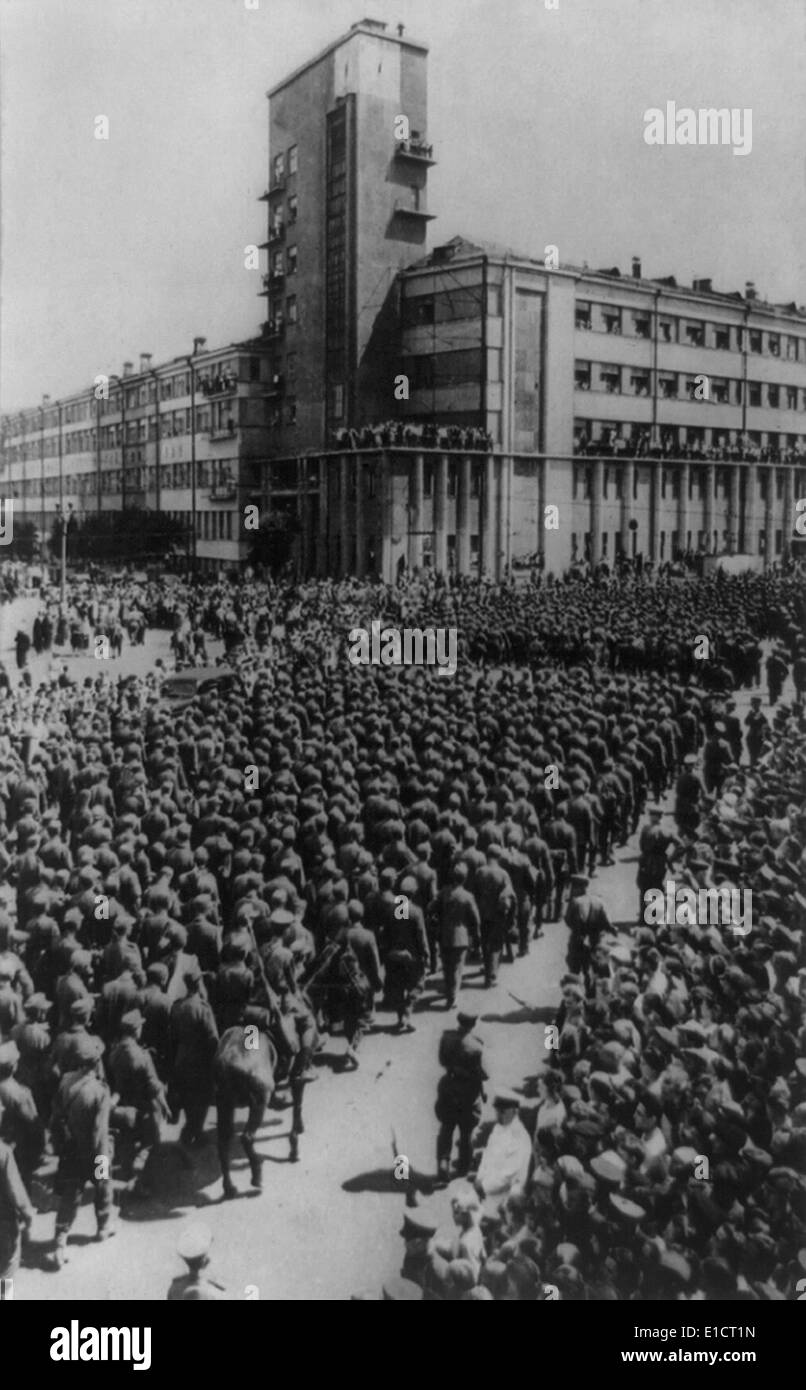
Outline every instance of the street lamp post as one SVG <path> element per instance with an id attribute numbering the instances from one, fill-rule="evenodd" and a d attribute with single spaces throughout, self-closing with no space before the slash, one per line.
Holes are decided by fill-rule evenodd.
<path id="1" fill-rule="evenodd" d="M 60 603 L 62 614 L 66 606 L 66 576 L 67 554 L 67 534 L 69 523 L 72 518 L 73 510 L 72 504 L 67 504 L 66 512 L 64 506 L 60 503 L 57 508 L 60 525 Z"/>
<path id="2" fill-rule="evenodd" d="M 45 446 L 44 433 L 45 411 L 50 402 L 49 394 L 44 394 L 40 408 L 40 472 L 41 494 L 41 527 L 40 554 L 44 558 L 45 550 L 46 512 L 45 485 Z"/>
<path id="3" fill-rule="evenodd" d="M 126 508 L 126 446 L 127 442 L 126 433 L 126 368 L 128 364 L 124 364 L 124 377 L 114 376 L 109 379 L 116 381 L 120 390 L 121 404 L 121 511 L 123 514 Z"/>
<path id="4" fill-rule="evenodd" d="M 27 417 L 25 412 L 21 412 L 21 418 L 23 443 L 22 446 L 21 500 L 22 504 L 21 509 L 23 526 L 27 518 L 27 448 L 28 444 L 27 437 Z"/>
<path id="5" fill-rule="evenodd" d="M 206 337 L 195 337 L 193 341 L 193 349 L 191 355 L 186 359 L 190 369 L 191 399 L 191 575 L 195 579 L 197 571 L 197 474 L 196 451 L 195 366 L 195 357 L 206 344 Z"/>

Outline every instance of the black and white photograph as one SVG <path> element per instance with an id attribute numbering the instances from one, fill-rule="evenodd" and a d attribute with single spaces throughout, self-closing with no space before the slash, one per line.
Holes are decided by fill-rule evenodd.
<path id="1" fill-rule="evenodd" d="M 790 0 L 373 0 L 368 16 L 354 0 L 0 0 L 0 1308 L 53 1302 L 53 1362 L 119 1359 L 150 1369 L 149 1314 L 110 1314 L 107 1305 L 180 1301 L 528 1301 L 635 1304 L 612 1341 L 612 1362 L 762 1362 L 749 1308 L 704 1319 L 689 1305 L 806 1300 L 806 84 L 806 7 Z M 55 1326 L 68 1299 L 82 1319 Z"/>

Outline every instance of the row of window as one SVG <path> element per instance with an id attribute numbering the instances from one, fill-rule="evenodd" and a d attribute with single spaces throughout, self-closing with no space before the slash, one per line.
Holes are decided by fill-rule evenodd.
<path id="1" fill-rule="evenodd" d="M 482 365 L 482 353 L 480 347 L 442 352 L 437 354 L 407 357 L 403 359 L 403 372 L 408 376 L 411 389 L 433 389 L 477 382 L 481 381 Z"/>
<path id="2" fill-rule="evenodd" d="M 287 151 L 281 151 L 274 156 L 272 163 L 272 187 L 280 186 L 287 175 L 291 176 L 298 172 L 298 148 L 295 143 Z"/>
<path id="3" fill-rule="evenodd" d="M 281 332 L 286 325 L 292 326 L 298 324 L 298 313 L 297 298 L 294 294 L 286 297 L 284 307 L 282 298 L 271 299 L 269 306 L 269 326 L 272 331 Z"/>
<path id="4" fill-rule="evenodd" d="M 737 430 L 708 429 L 697 426 L 659 425 L 658 435 L 662 445 L 724 449 L 740 446 L 743 438 L 753 449 L 766 449 L 783 454 L 789 451 L 806 452 L 806 434 L 750 430 L 743 435 Z M 584 443 L 594 443 L 605 438 L 612 445 L 621 441 L 627 444 L 639 443 L 649 445 L 649 431 L 646 425 L 633 422 L 603 421 L 579 418 L 574 419 L 574 434 L 575 448 Z"/>
<path id="5" fill-rule="evenodd" d="M 276 209 L 271 216 L 269 226 L 269 236 L 272 240 L 281 235 L 285 229 L 286 225 L 290 226 L 296 223 L 298 216 L 298 197 L 295 193 L 287 198 L 285 216 L 281 208 Z"/>
<path id="6" fill-rule="evenodd" d="M 687 530 L 685 534 L 686 541 L 684 551 L 691 553 L 718 553 L 728 539 L 729 533 L 716 530 L 710 532 L 701 529 L 697 531 Z M 680 532 L 674 530 L 669 533 L 662 529 L 659 534 L 659 561 L 674 560 L 680 555 Z M 621 531 L 614 531 L 613 536 L 613 555 L 617 557 L 625 555 L 624 540 Z M 571 532 L 571 560 L 580 558 L 580 537 L 578 533 Z M 591 532 L 585 532 L 582 536 L 582 554 L 586 559 L 591 557 Z M 777 529 L 774 538 L 775 555 L 781 555 L 783 551 L 783 530 Z M 757 553 L 763 555 L 766 550 L 766 532 L 762 528 L 757 535 Z M 609 547 L 609 533 L 601 532 L 601 554 L 604 559 L 608 559 Z M 635 556 L 638 550 L 638 537 L 636 532 L 630 532 L 630 553 Z"/>
<path id="7" fill-rule="evenodd" d="M 626 474 L 621 467 L 605 466 L 602 470 L 602 498 L 618 500 L 623 499 Z M 593 489 L 593 465 L 575 464 L 573 474 L 573 500 L 590 500 Z M 662 468 L 657 469 L 661 499 L 680 500 L 682 473 L 680 469 Z M 704 470 L 694 469 L 689 470 L 688 499 L 705 501 L 707 482 Z M 716 467 L 714 475 L 714 494 L 716 501 L 730 501 L 731 470 Z M 649 487 L 653 469 L 637 467 L 633 470 L 632 487 L 632 499 L 637 500 L 640 487 Z M 758 472 L 757 497 L 766 502 L 769 491 L 769 475 L 765 472 Z M 775 479 L 775 496 L 778 501 L 783 501 L 785 480 L 783 474 L 777 473 Z M 803 476 L 798 472 L 795 478 L 795 492 Z"/>
<path id="8" fill-rule="evenodd" d="M 177 411 L 160 413 L 159 417 L 155 416 L 126 421 L 126 445 L 153 442 L 157 440 L 157 424 L 159 420 L 159 438 L 164 440 L 190 435 L 193 411 L 188 407 Z M 215 437 L 234 435 L 238 427 L 238 414 L 231 399 L 196 407 L 196 434 Z M 59 450 L 58 437 L 50 437 L 43 440 L 33 440 L 4 449 L 3 456 L 8 463 L 35 462 L 41 458 L 57 458 Z M 96 429 L 86 429 L 63 435 L 62 452 L 63 456 L 92 452 L 98 446 Z M 103 449 L 120 448 L 123 443 L 123 422 L 115 423 L 101 427 L 101 445 Z"/>
<path id="9" fill-rule="evenodd" d="M 750 354 L 783 358 L 790 361 L 806 361 L 806 337 L 754 328 L 745 329 L 743 325 L 731 325 L 699 319 L 663 314 L 658 316 L 658 337 L 660 342 L 741 352 L 744 344 L 743 334 L 747 332 L 747 349 Z M 575 322 L 577 329 L 645 339 L 652 337 L 652 312 L 644 309 L 628 310 L 620 306 L 577 300 L 575 307 Z"/>
<path id="10" fill-rule="evenodd" d="M 650 369 L 581 360 L 575 361 L 575 387 L 579 390 L 648 397 L 652 389 L 652 373 Z M 691 400 L 702 400 L 742 406 L 745 384 L 741 379 L 721 377 L 703 373 L 693 375 L 664 371 L 658 371 L 658 395 L 664 399 L 679 399 L 683 394 Z M 764 407 L 806 411 L 806 388 L 753 381 L 747 381 L 747 404 L 752 407 Z"/>
<path id="11" fill-rule="evenodd" d="M 97 490 L 98 472 L 94 470 L 86 473 L 47 476 L 44 481 L 44 496 L 57 496 L 63 491 L 70 494 L 87 490 L 93 492 Z M 233 483 L 233 460 L 197 460 L 197 488 L 204 489 L 223 486 Z M 160 466 L 160 482 L 161 490 L 190 488 L 191 484 L 191 462 L 184 461 Z M 157 485 L 156 466 L 127 466 L 126 475 L 126 487 L 134 493 L 144 488 L 154 492 Z M 24 480 L 11 480 L 7 485 L 11 495 L 22 497 L 39 497 L 42 493 L 42 477 L 35 475 Z M 121 490 L 121 469 L 102 469 L 102 493 L 115 493 Z"/>
<path id="12" fill-rule="evenodd" d="M 239 381 L 260 382 L 260 357 L 252 356 L 247 359 L 246 375 L 239 375 L 239 362 L 244 359 L 233 358 L 209 368 L 196 369 L 196 389 L 205 394 L 235 389 Z M 69 403 L 62 408 L 62 426 L 96 418 L 99 407 L 102 414 L 119 413 L 121 409 L 121 389 L 110 382 L 108 397 L 97 400 L 92 390 L 81 400 Z M 3 422 L 9 434 L 13 430 L 19 433 L 58 429 L 59 409 L 51 405 L 42 412 L 37 409 L 25 412 L 18 416 L 6 416 Z M 186 399 L 191 395 L 190 371 L 186 370 L 159 379 L 159 401 Z M 154 403 L 157 397 L 157 382 L 152 378 L 126 389 L 126 410 L 133 410 Z"/>
<path id="13" fill-rule="evenodd" d="M 432 458 L 426 457 L 423 463 L 423 495 L 427 498 L 433 497 L 436 472 L 436 464 Z M 450 499 L 458 496 L 460 460 L 450 458 L 448 462 L 447 479 L 447 494 Z M 477 498 L 481 497 L 482 475 L 482 462 L 474 458 L 471 462 L 470 479 L 470 497 Z M 366 486 L 366 495 L 371 499 L 377 497 L 377 470 L 373 467 L 363 469 Z M 356 472 L 357 464 L 348 459 L 347 494 L 353 501 L 356 497 Z M 341 495 L 341 469 L 333 469 L 330 475 L 331 496 L 338 500 Z"/>
<path id="14" fill-rule="evenodd" d="M 482 284 L 467 286 L 462 286 L 430 294 L 404 298 L 401 303 L 401 322 L 404 329 L 465 319 L 477 319 L 481 317 L 484 300 L 484 290 Z M 501 313 L 501 286 L 489 286 L 487 292 L 487 314 L 497 318 Z"/>
<path id="15" fill-rule="evenodd" d="M 272 253 L 271 260 L 271 278 L 278 279 L 283 276 L 295 274 L 298 268 L 298 253 L 297 244 L 287 246 L 285 251 L 279 250 Z"/>

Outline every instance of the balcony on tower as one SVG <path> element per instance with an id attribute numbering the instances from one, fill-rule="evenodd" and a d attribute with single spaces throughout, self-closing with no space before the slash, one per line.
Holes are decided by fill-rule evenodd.
<path id="1" fill-rule="evenodd" d="M 433 146 L 427 143 L 418 131 L 412 131 L 408 139 L 396 141 L 394 156 L 399 159 L 411 161 L 421 166 L 432 167 L 436 162 L 433 157 Z"/>
<path id="2" fill-rule="evenodd" d="M 435 219 L 436 214 L 429 214 L 421 204 L 420 189 L 412 188 L 412 198 L 396 198 L 394 205 L 394 216 L 421 222 Z"/>

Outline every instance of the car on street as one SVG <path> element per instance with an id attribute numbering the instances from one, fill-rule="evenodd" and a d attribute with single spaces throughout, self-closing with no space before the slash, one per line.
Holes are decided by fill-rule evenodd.
<path id="1" fill-rule="evenodd" d="M 238 679 L 235 671 L 230 667 L 223 665 L 192 668 L 177 672 L 165 679 L 161 691 L 161 697 L 171 708 L 179 708 L 188 704 L 197 696 L 214 691 L 224 693 L 232 688 Z"/>

